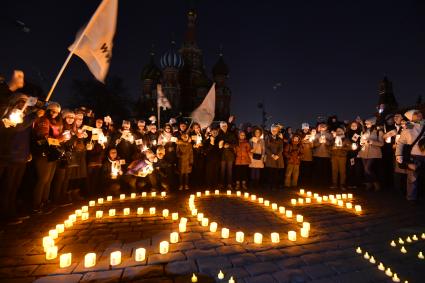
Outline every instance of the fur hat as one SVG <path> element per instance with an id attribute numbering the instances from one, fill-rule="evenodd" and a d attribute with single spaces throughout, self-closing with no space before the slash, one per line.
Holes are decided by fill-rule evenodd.
<path id="1" fill-rule="evenodd" d="M 420 110 L 412 109 L 404 113 L 404 116 L 410 121 L 412 121 L 413 117 L 413 115 L 414 113 L 419 111 Z"/>

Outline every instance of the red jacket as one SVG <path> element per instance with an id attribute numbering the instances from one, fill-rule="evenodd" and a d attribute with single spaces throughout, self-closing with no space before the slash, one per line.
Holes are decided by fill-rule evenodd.
<path id="1" fill-rule="evenodd" d="M 239 141 L 237 145 L 235 146 L 235 150 L 236 156 L 235 165 L 249 165 L 251 162 L 250 156 L 251 152 L 251 148 L 249 142 L 246 140 L 242 140 L 244 141 Z"/>

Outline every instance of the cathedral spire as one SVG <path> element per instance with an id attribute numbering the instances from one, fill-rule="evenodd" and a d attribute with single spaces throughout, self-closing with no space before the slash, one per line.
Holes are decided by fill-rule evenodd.
<path id="1" fill-rule="evenodd" d="M 196 24 L 197 14 L 195 10 L 194 9 L 190 9 L 187 14 L 188 23 L 187 26 L 187 30 L 185 34 L 185 43 L 190 44 L 196 44 Z"/>

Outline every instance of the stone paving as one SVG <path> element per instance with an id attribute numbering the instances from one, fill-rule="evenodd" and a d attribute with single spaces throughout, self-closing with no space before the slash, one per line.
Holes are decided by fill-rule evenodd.
<path id="1" fill-rule="evenodd" d="M 61 223 L 83 204 L 57 209 L 49 214 L 34 216 L 20 225 L 3 227 L 0 237 L 0 282 L 12 283 L 35 282 L 137 282 L 149 283 L 158 282 L 170 283 L 191 282 L 192 273 L 196 274 L 199 282 L 228 282 L 230 275 L 238 282 L 253 283 L 296 282 L 392 282 L 390 277 L 354 251 L 359 246 L 399 275 L 401 282 L 425 282 L 425 261 L 417 258 L 418 251 L 425 251 L 425 239 L 406 245 L 408 253 L 403 255 L 398 248 L 390 248 L 389 241 L 414 234 L 421 235 L 425 230 L 425 210 L 423 206 L 412 206 L 403 201 L 401 196 L 387 192 L 372 193 L 354 192 L 355 203 L 362 205 L 363 211 L 361 215 L 327 204 L 306 204 L 293 207 L 294 214 L 300 213 L 312 226 L 309 239 L 298 238 L 294 243 L 287 239 L 287 231 L 299 229 L 296 221 L 283 218 L 260 204 L 224 195 L 196 199 L 196 206 L 212 221 L 218 222 L 220 231 L 223 226 L 231 230 L 230 239 L 221 239 L 221 232 L 209 232 L 208 227 L 202 227 L 195 217 L 191 216 L 187 203 L 189 195 L 196 192 L 172 193 L 164 199 L 158 198 L 116 200 L 89 209 L 91 219 L 84 221 L 79 221 L 62 233 L 56 241 L 60 253 L 72 252 L 72 266 L 59 269 L 59 259 L 46 261 L 41 240 L 57 223 Z M 169 254 L 159 254 L 159 242 L 169 239 L 170 232 L 178 231 L 178 222 L 161 216 L 164 207 L 188 219 L 187 232 L 180 233 L 179 243 L 171 244 Z M 278 192 L 267 191 L 261 192 L 249 191 L 289 208 L 291 198 L 298 198 L 298 191 L 287 190 Z M 97 255 L 97 264 L 91 268 L 84 268 L 84 254 L 94 251 Z M 109 254 L 116 250 L 122 251 L 122 263 L 112 268 L 109 264 Z M 144 262 L 134 261 L 134 249 L 145 247 L 148 253 Z M 263 245 L 254 244 L 252 239 L 255 232 L 261 232 L 264 236 Z M 235 233 L 238 229 L 245 232 L 245 243 L 236 242 Z M 272 232 L 280 233 L 280 243 L 271 243 L 268 236 Z M 94 211 L 99 209 L 104 211 L 104 218 L 93 219 Z M 106 216 L 109 208 L 117 208 L 117 217 Z M 131 216 L 122 216 L 123 207 L 131 207 Z M 144 207 L 144 213 L 141 217 L 135 214 L 137 207 Z M 156 207 L 157 215 L 152 216 L 148 214 L 149 207 Z M 217 275 L 221 269 L 225 275 L 224 280 L 218 280 Z M 336 192 L 313 190 L 313 192 L 331 194 Z"/>

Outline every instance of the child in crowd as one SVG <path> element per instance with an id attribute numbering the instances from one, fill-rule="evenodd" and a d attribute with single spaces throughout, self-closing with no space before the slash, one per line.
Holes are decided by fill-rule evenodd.
<path id="1" fill-rule="evenodd" d="M 107 195 L 118 195 L 120 191 L 120 179 L 123 173 L 121 166 L 120 158 L 118 156 L 116 148 L 110 148 L 108 151 L 107 156 L 104 161 L 102 166 L 101 177 L 101 183 L 104 188 Z"/>
<path id="2" fill-rule="evenodd" d="M 178 161 L 178 168 L 180 184 L 179 186 L 179 190 L 184 190 L 182 189 L 189 190 L 189 175 L 192 171 L 193 157 L 193 152 L 192 145 L 189 140 L 189 135 L 186 133 L 182 133 L 180 137 L 181 137 L 177 145 L 177 152 L 176 150 Z"/>
<path id="3" fill-rule="evenodd" d="M 254 128 L 254 136 L 250 139 L 251 153 L 251 161 L 249 166 L 251 169 L 251 179 L 253 183 L 254 187 L 258 187 L 260 180 L 260 171 L 264 168 L 265 148 L 265 142 L 263 138 L 263 131 L 259 128 Z"/>
<path id="4" fill-rule="evenodd" d="M 299 169 L 303 152 L 303 147 L 301 143 L 301 139 L 299 135 L 294 134 L 291 139 L 290 143 L 285 145 L 284 154 L 287 159 L 287 166 L 285 176 L 285 188 L 294 187 L 298 186 Z"/>
<path id="5" fill-rule="evenodd" d="M 331 156 L 332 178 L 332 184 L 331 189 L 338 189 L 338 176 L 339 178 L 339 183 L 341 190 L 346 190 L 346 171 L 347 157 L 347 153 L 351 148 L 351 143 L 349 139 L 345 137 L 345 133 L 343 128 L 339 127 L 336 130 L 334 139 L 331 148 Z"/>
<path id="6" fill-rule="evenodd" d="M 239 131 L 239 138 L 238 142 L 235 147 L 236 158 L 235 159 L 236 186 L 236 190 L 238 190 L 242 187 L 243 190 L 247 190 L 247 183 L 249 166 L 251 162 L 251 157 L 250 159 L 251 152 L 251 148 L 249 143 L 246 138 L 246 133 L 243 131 Z"/>

